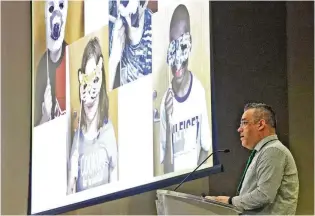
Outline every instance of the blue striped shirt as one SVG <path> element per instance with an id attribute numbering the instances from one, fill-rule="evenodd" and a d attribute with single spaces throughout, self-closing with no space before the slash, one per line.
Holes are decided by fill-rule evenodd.
<path id="1" fill-rule="evenodd" d="M 122 56 L 120 63 L 121 63 L 120 76 L 120 84 L 123 85 L 131 82 L 136 80 L 141 77 L 152 73 L 152 30 L 151 26 L 152 24 L 151 19 L 152 13 L 149 9 L 145 9 L 144 16 L 144 28 L 142 37 L 140 41 L 137 45 L 132 45 L 127 42 L 123 51 Z M 111 53 L 112 38 L 112 30 L 114 24 L 110 22 L 109 26 L 110 30 L 110 43 L 109 47 L 110 47 L 109 53 Z M 110 10 L 111 15 L 116 16 L 115 9 L 115 4 Z"/>

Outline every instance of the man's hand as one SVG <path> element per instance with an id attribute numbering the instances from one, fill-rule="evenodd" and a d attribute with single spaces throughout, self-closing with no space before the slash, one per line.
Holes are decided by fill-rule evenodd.
<path id="1" fill-rule="evenodd" d="M 223 202 L 221 203 L 229 204 L 228 201 L 229 197 L 227 196 L 206 196 L 205 198 L 207 199 L 214 200 L 218 202 Z"/>

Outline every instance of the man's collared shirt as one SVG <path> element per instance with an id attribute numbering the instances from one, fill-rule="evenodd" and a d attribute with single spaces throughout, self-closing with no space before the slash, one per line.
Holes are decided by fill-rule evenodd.
<path id="1" fill-rule="evenodd" d="M 277 135 L 272 135 L 263 139 L 255 146 L 256 154 L 246 173 L 239 196 L 233 197 L 232 201 L 233 205 L 240 209 L 244 210 L 244 214 L 261 214 L 294 215 L 296 211 L 299 187 L 299 182 L 297 168 L 293 157 L 289 150 L 279 141 Z"/>

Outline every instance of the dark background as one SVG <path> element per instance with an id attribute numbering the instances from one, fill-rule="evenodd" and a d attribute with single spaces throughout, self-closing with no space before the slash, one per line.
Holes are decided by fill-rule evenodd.
<path id="1" fill-rule="evenodd" d="M 210 7 L 211 15 L 212 85 L 213 124 L 217 149 L 231 148 L 231 153 L 218 155 L 219 162 L 223 164 L 225 169 L 224 173 L 209 176 L 209 193 L 215 195 L 234 195 L 250 151 L 242 147 L 237 130 L 243 110 L 244 105 L 249 102 L 261 102 L 271 105 L 276 112 L 278 125 L 277 132 L 279 138 L 292 152 L 296 160 L 299 172 L 300 182 L 300 206 L 300 212 L 312 215 L 314 198 L 314 102 L 314 2 L 211 2 Z M 305 175 L 309 171 L 309 178 Z"/>
<path id="2" fill-rule="evenodd" d="M 240 171 L 245 165 L 248 155 L 248 151 L 241 147 L 240 137 L 237 131 L 243 111 L 244 105 L 249 102 L 261 102 L 269 104 L 273 107 L 277 115 L 277 119 L 279 123 L 279 127 L 277 131 L 280 139 L 284 144 L 288 145 L 288 105 L 286 67 L 286 11 L 285 2 L 212 2 L 212 52 L 213 56 L 212 63 L 213 76 L 212 78 L 213 84 L 212 88 L 214 97 L 214 117 L 213 121 L 217 131 L 217 146 L 222 149 L 227 148 L 231 149 L 231 153 L 226 155 L 220 155 L 220 162 L 224 164 L 226 173 L 229 173 L 229 178 L 224 178 L 221 184 L 225 185 L 225 189 L 217 188 L 218 192 L 226 192 L 233 193 L 237 183 L 236 179 L 240 178 Z"/>

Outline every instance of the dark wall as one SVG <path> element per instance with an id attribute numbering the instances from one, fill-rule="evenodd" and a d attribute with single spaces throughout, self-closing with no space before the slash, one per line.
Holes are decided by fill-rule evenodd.
<path id="1" fill-rule="evenodd" d="M 212 20 L 212 64 L 214 87 L 213 85 L 214 106 L 215 116 L 214 118 L 217 135 L 216 139 L 219 148 L 227 148 L 231 149 L 231 153 L 219 156 L 220 162 L 224 165 L 225 171 L 221 174 L 210 176 L 210 192 L 213 194 L 230 195 L 234 195 L 248 156 L 248 151 L 244 149 L 241 145 L 237 130 L 243 110 L 244 104 L 248 102 L 263 102 L 272 106 L 277 114 L 278 126 L 277 132 L 280 139 L 286 146 L 288 143 L 288 102 L 286 60 L 286 11 L 285 2 L 211 2 Z"/>
<path id="2" fill-rule="evenodd" d="M 300 183 L 297 213 L 305 215 L 314 215 L 314 2 L 287 2 L 287 59 L 289 107 L 289 135 L 290 149 L 295 159 L 299 173 L 299 181 Z"/>

